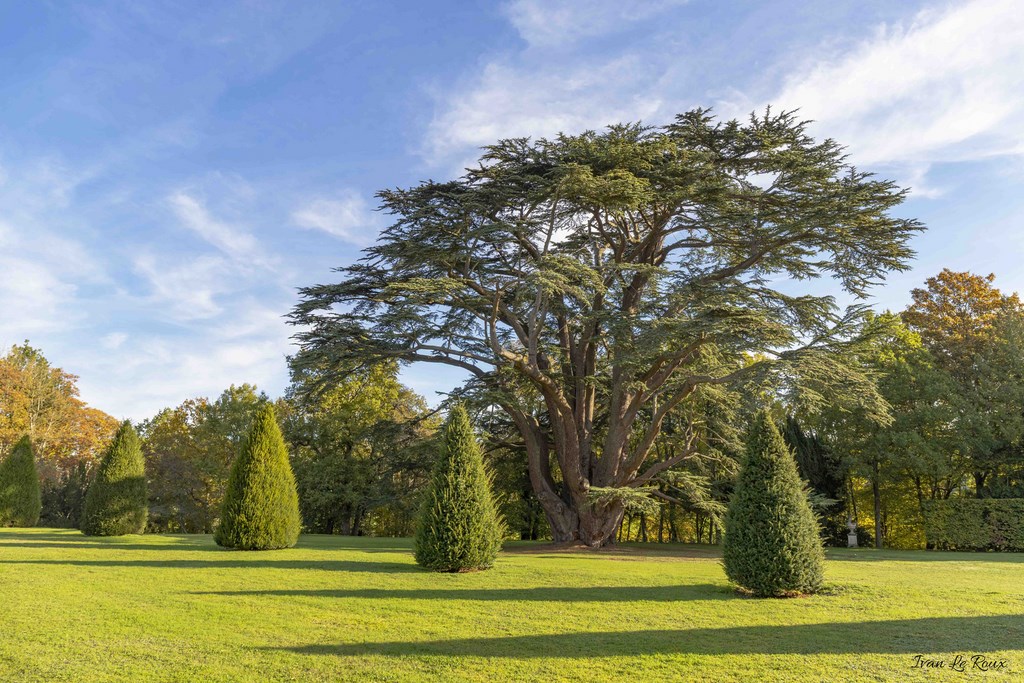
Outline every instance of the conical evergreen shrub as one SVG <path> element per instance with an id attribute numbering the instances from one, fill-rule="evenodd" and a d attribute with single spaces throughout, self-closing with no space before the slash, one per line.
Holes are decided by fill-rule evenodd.
<path id="1" fill-rule="evenodd" d="M 749 433 L 746 457 L 725 519 L 724 564 L 728 579 L 757 596 L 784 596 L 817 591 L 822 585 L 824 555 L 816 517 L 810 505 L 793 456 L 767 411 L 763 410 L 756 415 Z"/>
<path id="2" fill-rule="evenodd" d="M 254 417 L 250 430 L 232 467 L 222 508 L 221 519 L 215 533 L 215 542 L 221 546 L 242 550 L 261 550 L 293 547 L 298 539 L 301 525 L 295 479 L 289 460 L 287 449 L 272 406 L 268 405 L 259 409 Z"/>
<path id="3" fill-rule="evenodd" d="M 0 526 L 31 527 L 38 523 L 41 510 L 41 501 L 40 484 L 35 464 L 35 459 L 30 439 L 26 434 L 15 446 L 7 458 L 0 463 Z"/>
<path id="4" fill-rule="evenodd" d="M 100 464 L 95 477 L 88 490 L 80 523 L 80 530 L 88 536 L 113 536 L 144 533 L 148 513 L 148 505 L 144 461 L 138 434 L 129 422 L 125 421 L 121 425 Z"/>
<path id="5" fill-rule="evenodd" d="M 489 477 L 485 470 L 481 452 L 472 429 L 468 415 L 463 407 L 457 406 L 452 410 L 444 427 L 442 451 L 435 465 L 430 486 L 420 513 L 415 541 L 415 558 L 417 563 L 430 570 L 442 572 L 459 572 L 491 568 L 501 547 L 504 527 L 492 497 Z"/>

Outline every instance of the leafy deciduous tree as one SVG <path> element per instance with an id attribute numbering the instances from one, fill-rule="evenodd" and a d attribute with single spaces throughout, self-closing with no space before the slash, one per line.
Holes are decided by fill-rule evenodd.
<path id="1" fill-rule="evenodd" d="M 388 528 L 375 529 L 383 533 L 411 532 L 411 524 L 395 525 L 402 519 L 413 522 L 420 492 L 428 477 L 430 457 L 428 440 L 436 427 L 436 419 L 428 416 L 424 400 L 397 381 L 397 364 L 388 363 L 351 376 L 323 391 L 311 391 L 320 374 L 308 369 L 294 371 L 291 385 L 286 393 L 289 408 L 282 421 L 285 437 L 291 447 L 303 521 L 307 528 L 316 533 L 358 534 L 372 532 L 373 521 L 388 518 Z"/>
<path id="2" fill-rule="evenodd" d="M 850 409 L 834 406 L 824 409 L 818 424 L 832 437 L 831 442 L 836 451 L 843 454 L 853 472 L 867 479 L 871 487 L 876 547 L 883 547 L 884 514 L 883 491 L 886 485 L 906 481 L 916 488 L 919 509 L 928 488 L 932 497 L 938 496 L 945 480 L 946 493 L 960 478 L 955 460 L 956 444 L 949 433 L 955 416 L 950 406 L 955 388 L 948 374 L 935 366 L 932 354 L 923 346 L 919 336 L 902 324 L 898 316 L 888 312 L 869 318 L 867 336 L 871 341 L 861 350 L 860 359 L 877 379 L 879 392 L 891 407 L 891 413 L 884 421 L 862 409 Z"/>
<path id="3" fill-rule="evenodd" d="M 958 396 L 957 406 L 967 428 L 972 450 L 977 497 L 1013 497 L 1024 498 L 1024 311 L 1004 314 L 995 324 L 993 333 L 980 350 L 976 358 L 977 381 L 974 392 Z"/>
<path id="4" fill-rule="evenodd" d="M 993 285 L 995 275 L 984 276 L 944 269 L 940 274 L 927 280 L 925 288 L 912 290 L 913 302 L 901 315 L 907 326 L 919 334 L 924 345 L 933 355 L 937 366 L 949 374 L 956 386 L 951 394 L 956 411 L 957 434 L 961 449 L 969 459 L 973 473 L 976 497 L 984 497 L 988 479 L 998 470 L 1003 457 L 1024 432 L 1024 421 L 1019 405 L 1019 384 L 1005 381 L 1024 370 L 1024 360 L 1001 352 L 1009 340 L 1000 338 L 1000 331 L 1013 332 L 1012 319 L 1024 315 L 1024 307 L 1016 294 L 1004 294 Z"/>
<path id="5" fill-rule="evenodd" d="M 993 286 L 995 275 L 980 276 L 969 272 L 956 272 L 946 268 L 937 275 L 927 279 L 924 288 L 917 288 L 911 291 L 913 302 L 902 314 L 903 321 L 912 330 L 919 334 L 923 343 L 934 355 L 939 366 L 951 372 L 960 382 L 970 382 L 975 357 L 992 334 L 996 323 L 1004 314 L 1021 310 L 1022 306 L 1017 294 L 1006 295 Z"/>
<path id="6" fill-rule="evenodd" d="M 26 343 L 12 347 L 0 361 L 0 451 L 10 448 L 24 435 L 30 436 L 40 479 L 42 502 L 41 523 L 50 526 L 77 526 L 84 490 L 82 473 L 87 474 L 99 460 L 118 426 L 117 420 L 103 412 L 87 406 L 79 399 L 75 376 L 51 365 L 42 352 Z"/>
<path id="7" fill-rule="evenodd" d="M 231 466 L 249 429 L 252 417 L 257 408 L 268 403 L 269 398 L 252 385 L 229 386 L 213 403 L 203 398 L 186 400 L 176 408 L 164 410 L 142 424 L 143 443 L 150 483 L 150 527 L 160 530 L 210 533 L 214 529 L 219 516 Z"/>

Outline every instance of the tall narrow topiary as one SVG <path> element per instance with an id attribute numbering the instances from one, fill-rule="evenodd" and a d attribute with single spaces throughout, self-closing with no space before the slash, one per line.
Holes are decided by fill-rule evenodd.
<path id="1" fill-rule="evenodd" d="M 816 517 L 810 505 L 793 456 L 767 410 L 757 413 L 749 432 L 746 457 L 725 519 L 724 564 L 728 579 L 757 596 L 784 596 L 817 591 L 822 585 L 824 556 Z"/>
<path id="2" fill-rule="evenodd" d="M 40 485 L 30 438 L 26 435 L 16 444 L 8 457 L 0 463 L 0 526 L 28 527 L 35 526 L 39 520 L 41 509 L 41 500 Z"/>
<path id="3" fill-rule="evenodd" d="M 215 533 L 215 543 L 225 547 L 242 550 L 261 550 L 287 548 L 296 545 L 301 525 L 295 479 L 289 460 L 287 449 L 272 406 L 268 405 L 259 409 L 254 417 L 250 430 L 232 467 L 222 508 L 221 519 Z"/>
<path id="4" fill-rule="evenodd" d="M 94 536 L 114 536 L 143 533 L 148 515 L 148 505 L 144 462 L 138 434 L 127 419 L 122 423 L 101 462 L 95 477 L 88 490 L 80 523 L 80 529 L 84 534 Z"/>
<path id="5" fill-rule="evenodd" d="M 442 572 L 458 572 L 485 569 L 492 566 L 501 546 L 504 529 L 492 497 L 489 478 L 485 470 L 481 452 L 465 409 L 458 405 L 452 410 L 444 427 L 442 452 L 435 465 L 430 486 L 420 514 L 415 541 L 415 558 L 418 564 L 430 570 Z"/>

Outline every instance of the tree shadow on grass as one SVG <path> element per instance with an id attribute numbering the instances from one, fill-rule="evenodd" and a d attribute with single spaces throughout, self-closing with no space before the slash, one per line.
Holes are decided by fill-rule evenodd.
<path id="1" fill-rule="evenodd" d="M 700 600 L 714 600 L 745 599 L 729 587 L 711 584 L 694 584 L 677 586 L 555 587 L 512 588 L 508 589 L 423 589 L 394 590 L 388 589 L 335 589 L 313 590 L 219 591 L 195 593 L 200 595 L 247 596 L 311 597 L 326 598 L 354 598 L 374 600 L 404 599 L 425 600 L 592 602 L 637 602 L 641 601 L 674 602 Z"/>
<path id="2" fill-rule="evenodd" d="M 299 545 L 311 549 L 343 549 L 377 553 L 384 552 L 411 552 L 413 547 L 412 539 L 399 539 L 388 537 L 349 536 L 320 534 L 302 534 L 299 541 Z"/>
<path id="3" fill-rule="evenodd" d="M 225 550 L 214 543 L 212 534 L 146 534 L 145 538 L 153 541 L 143 543 L 135 540 L 137 536 L 115 536 L 107 537 L 87 536 L 70 529 L 65 532 L 6 534 L 0 528 L 0 547 L 27 549 L 41 548 L 135 550 L 224 552 Z M 297 548 L 316 551 L 349 550 L 370 553 L 398 553 L 411 552 L 411 544 L 403 545 L 391 539 L 372 539 L 358 540 L 354 537 L 346 537 L 304 534 L 300 537 Z"/>
<path id="4" fill-rule="evenodd" d="M 218 552 L 224 550 L 220 547 L 201 544 L 164 544 L 160 543 L 150 544 L 112 541 L 107 542 L 95 540 L 95 537 L 83 537 L 89 540 L 78 542 L 43 542 L 21 543 L 0 542 L 0 547 L 18 548 L 26 550 L 50 548 L 63 549 L 93 549 L 116 550 L 145 550 L 165 552 L 169 551 L 192 552 Z"/>
<path id="5" fill-rule="evenodd" d="M 828 549 L 826 555 L 827 559 L 833 561 L 866 562 L 942 562 L 946 561 L 967 562 L 991 562 L 1024 563 L 1024 553 L 1004 552 L 964 552 L 921 550 L 910 550 L 902 551 L 865 549 Z"/>
<path id="6" fill-rule="evenodd" d="M 1024 615 L 944 617 L 882 621 L 789 625 L 777 625 L 637 631 L 592 632 L 502 637 L 488 637 L 425 641 L 362 643 L 271 648 L 306 655 L 345 656 L 419 656 L 528 658 L 594 658 L 620 656 L 693 654 L 700 655 L 794 655 L 829 654 L 870 655 L 875 654 L 934 655 L 943 653 L 984 654 L 996 651 L 1024 649 Z"/>
<path id="7" fill-rule="evenodd" d="M 195 569 L 297 569 L 348 572 L 393 573 L 418 573 L 424 571 L 413 565 L 389 562 L 368 562 L 333 560 L 292 560 L 264 559 L 260 557 L 266 551 L 253 551 L 252 556 L 246 551 L 229 552 L 225 551 L 222 560 L 199 560 L 179 559 L 157 560 L 54 560 L 48 559 L 26 560 L 0 560 L 0 565 L 59 565 L 83 567 L 115 567 L 136 568 L 141 567 Z M 237 560 L 243 553 L 252 559 Z"/>
<path id="8" fill-rule="evenodd" d="M 195 534 L 166 535 L 148 534 L 144 537 L 155 542 L 138 542 L 139 535 L 113 536 L 86 536 L 75 530 L 70 529 L 64 532 L 13 534 L 0 534 L 0 547 L 9 547 L 30 550 L 35 548 L 135 550 L 216 551 L 222 550 L 213 543 L 211 535 Z"/>

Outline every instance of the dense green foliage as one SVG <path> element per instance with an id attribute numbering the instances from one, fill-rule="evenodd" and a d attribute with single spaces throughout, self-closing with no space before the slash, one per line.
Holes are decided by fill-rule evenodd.
<path id="1" fill-rule="evenodd" d="M 731 387 L 753 377 L 796 378 L 803 385 L 825 386 L 869 404 L 875 396 L 872 383 L 844 353 L 862 310 L 836 311 L 834 296 L 777 291 L 773 282 L 831 277 L 846 291 L 858 297 L 911 257 L 908 241 L 922 226 L 891 214 L 906 193 L 847 163 L 843 148 L 833 140 L 815 141 L 794 114 L 769 111 L 745 121 L 718 122 L 705 110 L 693 110 L 662 127 L 627 124 L 550 139 L 508 139 L 488 147 L 480 163 L 460 179 L 380 192 L 383 208 L 396 219 L 359 263 L 341 269 L 338 283 L 305 288 L 292 317 L 303 345 L 302 362 L 343 373 L 387 359 L 450 364 L 471 374 L 468 387 L 508 414 L 519 432 L 534 491 L 556 540 L 599 546 L 611 540 L 635 491 L 654 484 L 660 475 L 693 456 L 706 432 L 701 421 L 687 426 L 694 438 L 671 459 L 654 462 L 655 447 L 670 411 L 697 400 L 702 386 Z M 810 406 L 822 391 L 803 395 Z"/>
<path id="2" fill-rule="evenodd" d="M 865 481 L 870 489 L 867 510 L 872 511 L 871 523 L 876 547 L 913 533 L 912 529 L 903 529 L 902 534 L 895 533 L 899 526 L 916 528 L 920 537 L 920 501 L 948 494 L 948 482 L 956 481 L 955 470 L 956 445 L 952 428 L 954 414 L 950 407 L 955 391 L 947 375 L 936 367 L 932 353 L 923 346 L 919 335 L 906 327 L 897 315 L 887 313 L 869 317 L 865 332 L 868 342 L 861 348 L 860 361 L 874 374 L 879 392 L 889 404 L 891 413 L 883 418 L 859 406 L 828 406 L 818 414 L 818 426 L 829 438 L 831 447 L 843 455 L 852 475 Z"/>
<path id="3" fill-rule="evenodd" d="M 993 286 L 994 277 L 946 270 L 927 280 L 925 288 L 912 291 L 914 303 L 899 316 L 885 313 L 869 318 L 860 360 L 875 377 L 878 390 L 891 408 L 885 419 L 857 406 L 830 405 L 809 418 L 815 430 L 850 467 L 848 507 L 864 527 L 873 528 L 877 547 L 920 548 L 927 544 L 923 514 L 929 501 L 942 500 L 967 492 L 979 498 L 1024 498 L 1024 335 L 1024 312 L 1016 294 L 1005 295 Z"/>
<path id="4" fill-rule="evenodd" d="M 352 375 L 317 392 L 316 387 L 322 373 L 295 368 L 284 401 L 287 410 L 282 419 L 283 432 L 291 450 L 304 528 L 313 533 L 365 534 L 399 536 L 412 536 L 421 492 L 429 478 L 431 458 L 430 438 L 439 421 L 428 413 L 424 400 L 397 380 L 398 365 L 389 362 Z"/>
<path id="5" fill-rule="evenodd" d="M 807 481 L 813 492 L 824 503 L 817 511 L 821 520 L 822 537 L 827 546 L 844 547 L 848 545 L 848 517 L 846 507 L 848 465 L 817 433 L 805 431 L 796 417 L 788 414 L 783 431 L 783 435 L 787 445 L 793 452 L 801 478 Z"/>
<path id="6" fill-rule="evenodd" d="M 145 527 L 148 511 L 144 461 L 138 434 L 130 422 L 125 421 L 121 425 L 100 464 L 98 470 L 86 496 L 80 527 L 84 534 L 94 536 L 114 536 L 142 533 Z"/>
<path id="7" fill-rule="evenodd" d="M 929 500 L 924 503 L 924 521 L 927 540 L 932 547 L 951 550 L 983 550 L 1024 551 L 1024 499 L 984 499 L 956 498 L 952 499 Z"/>
<path id="8" fill-rule="evenodd" d="M 35 458 L 30 438 L 26 435 L 18 441 L 9 455 L 0 462 L 0 526 L 30 527 L 36 525 L 40 519 L 41 505 L 40 483 L 35 463 Z"/>
<path id="9" fill-rule="evenodd" d="M 501 547 L 503 532 L 503 523 L 492 498 L 489 479 L 474 432 L 465 408 L 457 405 L 451 412 L 444 426 L 441 446 L 420 516 L 415 538 L 415 559 L 421 566 L 435 571 L 450 572 L 469 571 L 491 567 Z"/>
<path id="10" fill-rule="evenodd" d="M 956 428 L 955 440 L 945 450 L 954 457 L 945 479 L 946 495 L 966 484 L 971 485 L 978 498 L 996 495 L 1022 496 L 1024 492 L 1024 392 L 1024 306 L 1016 293 L 1005 294 L 993 285 L 995 276 L 945 270 L 927 280 L 925 288 L 912 290 L 913 304 L 902 314 L 906 325 L 920 335 L 924 346 L 931 354 L 935 364 L 949 379 L 951 386 L 945 402 L 954 413 Z"/>
<path id="11" fill-rule="evenodd" d="M 96 466 L 118 427 L 117 420 L 103 412 L 88 406 L 80 399 L 76 376 L 51 364 L 40 349 L 34 348 L 27 342 L 13 346 L 0 359 L 0 453 L 9 452 L 20 439 L 27 435 L 30 439 L 41 491 L 42 506 L 39 518 L 42 525 L 77 528 L 84 498 L 87 472 Z"/>
<path id="12" fill-rule="evenodd" d="M 734 487 L 741 450 L 736 435 L 758 410 L 768 405 L 795 455 L 800 475 L 809 482 L 811 507 L 821 515 L 823 536 L 829 544 L 845 545 L 847 514 L 856 519 L 861 543 L 903 549 L 935 546 L 925 533 L 924 511 L 931 501 L 967 495 L 983 499 L 1024 497 L 1024 311 L 1015 295 L 1002 294 L 988 277 L 945 270 L 913 293 L 915 303 L 901 315 L 868 313 L 848 329 L 851 341 L 831 349 L 857 371 L 843 380 L 852 388 L 868 377 L 876 392 L 836 391 L 823 382 L 760 382 L 767 377 L 753 373 L 741 385 L 704 383 L 662 415 L 658 433 L 644 459 L 645 473 L 626 486 L 589 486 L 592 510 L 622 507 L 614 534 L 616 541 L 720 542 L 724 505 Z M 393 536 L 411 535 L 429 477 L 435 416 L 422 399 L 398 382 L 394 361 L 352 369 L 345 379 L 303 354 L 292 366 L 292 383 L 283 397 L 273 401 L 291 458 L 305 531 Z M 151 531 L 213 531 L 219 518 L 231 465 L 248 430 L 255 407 L 272 401 L 249 384 L 229 388 L 215 400 L 191 399 L 141 424 Z M 74 376 L 49 365 L 42 353 L 25 343 L 0 360 L 0 450 L 10 449 L 15 430 L 29 426 L 41 488 L 41 525 L 80 527 L 89 480 L 96 478 L 95 447 L 107 442 L 107 417 L 77 401 Z M 525 539 L 559 538 L 534 484 L 549 474 L 566 501 L 556 435 L 544 418 L 545 397 L 511 373 L 504 386 L 541 429 L 542 439 L 531 444 L 512 415 L 494 408 L 496 394 L 477 381 L 456 393 L 479 415 L 486 467 L 497 476 L 491 488 L 510 533 Z M 640 406 L 631 443 L 649 431 L 658 414 Z M 956 547 L 1006 547 L 986 530 L 973 542 L 959 535 Z M 548 461 L 533 462 L 530 447 L 547 448 Z M 751 370 L 763 360 L 754 354 L 740 370 Z M 603 438 L 606 423 L 594 434 Z"/>
<path id="13" fill-rule="evenodd" d="M 230 470 L 248 431 L 257 408 L 268 403 L 270 399 L 250 384 L 226 388 L 214 402 L 203 398 L 186 400 L 177 407 L 165 409 L 140 425 L 150 484 L 149 490 L 150 512 L 148 527 L 151 531 L 194 532 L 212 532 L 219 517 Z"/>
<path id="14" fill-rule="evenodd" d="M 214 534 L 218 545 L 241 550 L 263 550 L 285 548 L 295 545 L 299 535 L 301 524 L 295 480 L 288 457 L 287 449 L 272 406 L 266 405 L 258 409 L 252 420 L 250 430 L 231 469 L 219 524 Z"/>
<path id="15" fill-rule="evenodd" d="M 87 462 L 82 461 L 76 464 L 42 489 L 42 509 L 39 525 L 46 527 L 79 529 L 81 522 L 81 518 L 90 481 L 90 468 Z"/>
<path id="16" fill-rule="evenodd" d="M 755 417 L 749 433 L 746 457 L 741 468 L 737 485 L 728 508 L 723 553 L 726 574 L 733 582 L 759 596 L 781 596 L 799 593 L 812 593 L 821 588 L 823 580 L 823 553 L 818 525 L 799 476 L 794 458 L 767 411 L 760 411 Z"/>

